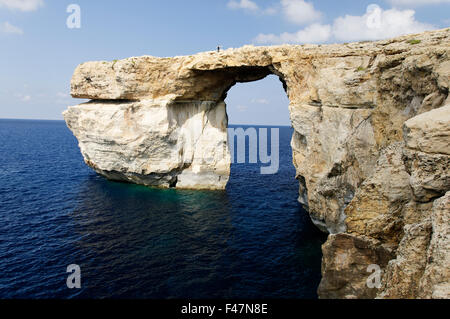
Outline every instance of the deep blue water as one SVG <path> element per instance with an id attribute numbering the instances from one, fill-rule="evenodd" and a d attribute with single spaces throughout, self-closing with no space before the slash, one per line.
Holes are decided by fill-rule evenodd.
<path id="1" fill-rule="evenodd" d="M 237 164 L 232 166 L 231 178 L 226 191 L 198 191 L 162 190 L 108 181 L 97 175 L 84 164 L 75 139 L 62 121 L 36 121 L 0 120 L 0 298 L 291 298 L 316 298 L 316 291 L 320 278 L 321 245 L 326 238 L 312 224 L 307 214 L 296 201 L 298 189 L 291 157 L 290 139 L 292 132 L 290 128 L 280 128 L 280 172 L 275 175 L 260 175 L 258 164 Z M 71 290 L 66 287 L 66 267 L 71 264 L 80 264 L 82 289 Z"/>

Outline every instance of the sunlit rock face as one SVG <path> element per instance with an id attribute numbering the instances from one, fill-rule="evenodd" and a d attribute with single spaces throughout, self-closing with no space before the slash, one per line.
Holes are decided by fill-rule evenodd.
<path id="1" fill-rule="evenodd" d="M 231 158 L 228 151 L 226 106 L 224 102 L 227 92 L 235 83 L 259 80 L 270 74 L 278 75 L 283 84 L 290 101 L 289 109 L 294 133 L 292 139 L 293 160 L 300 184 L 299 199 L 319 228 L 333 234 L 324 246 L 323 279 L 319 291 L 320 297 L 354 298 L 437 297 L 448 296 L 448 269 L 448 221 L 448 209 L 450 139 L 449 126 L 450 29 L 382 41 L 345 44 L 260 47 L 246 46 L 242 48 L 173 58 L 139 57 L 110 62 L 88 62 L 78 66 L 71 81 L 72 97 L 92 99 L 89 103 L 70 107 L 64 114 L 67 124 L 77 138 L 86 163 L 106 178 L 151 186 L 199 189 L 224 189 L 229 178 Z M 380 289 L 367 288 L 365 281 L 368 262 L 381 266 L 383 274 L 383 283 Z"/>
<path id="2" fill-rule="evenodd" d="M 185 102 L 175 102 L 147 100 L 137 101 L 93 101 L 74 107 L 70 107 L 65 113 L 67 124 L 77 137 L 81 151 L 87 164 L 100 174 L 110 179 L 160 187 L 176 187 L 200 189 L 223 189 L 228 181 L 229 175 L 230 160 L 227 148 L 227 127 L 225 105 L 207 101 Z"/>

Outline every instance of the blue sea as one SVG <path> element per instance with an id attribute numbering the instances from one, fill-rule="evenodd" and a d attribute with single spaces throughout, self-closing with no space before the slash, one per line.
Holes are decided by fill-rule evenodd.
<path id="1" fill-rule="evenodd" d="M 298 187 L 292 162 L 290 143 L 292 128 L 280 126 L 280 169 L 277 175 L 261 175 L 257 164 L 232 164 L 230 181 L 225 191 L 201 191 L 165 190 L 109 181 L 97 175 L 84 164 L 75 139 L 63 121 L 0 120 L 0 298 L 284 298 L 317 298 L 316 290 L 320 280 L 321 248 L 326 236 L 317 230 L 297 201 Z M 67 267 L 72 263 L 81 267 L 81 289 L 67 289 Z"/>

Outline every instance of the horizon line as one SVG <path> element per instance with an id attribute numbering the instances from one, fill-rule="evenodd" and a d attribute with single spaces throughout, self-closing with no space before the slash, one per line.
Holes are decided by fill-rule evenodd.
<path id="1" fill-rule="evenodd" d="M 255 124 L 249 123 L 245 124 L 241 123 L 228 123 L 228 126 L 255 126 L 260 127 L 264 126 L 269 127 L 292 127 L 292 124 L 287 125 L 285 124 Z M 15 121 L 48 121 L 61 122 L 65 122 L 65 120 L 63 119 L 47 119 L 33 118 L 29 119 L 25 118 L 0 118 L 0 120 Z"/>

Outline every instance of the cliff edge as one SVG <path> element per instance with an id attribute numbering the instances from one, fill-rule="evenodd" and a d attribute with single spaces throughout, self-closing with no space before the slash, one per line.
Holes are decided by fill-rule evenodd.
<path id="1" fill-rule="evenodd" d="M 294 133 L 292 139 L 293 161 L 300 184 L 299 201 L 308 211 L 315 224 L 330 235 L 323 247 L 322 280 L 319 289 L 320 298 L 450 298 L 450 243 L 449 226 L 450 204 L 450 99 L 448 95 L 450 78 L 450 28 L 376 42 L 364 42 L 345 44 L 259 47 L 249 46 L 217 52 L 206 52 L 188 56 L 165 58 L 146 56 L 113 61 L 86 62 L 77 67 L 71 82 L 72 97 L 92 99 L 87 103 L 69 107 L 64 116 L 68 126 L 77 138 L 86 163 L 100 174 L 110 179 L 152 186 L 197 189 L 224 189 L 228 181 L 231 161 L 228 147 L 226 106 L 224 101 L 228 90 L 236 83 L 259 80 L 270 74 L 276 74 L 284 86 L 290 101 L 289 109 Z"/>

